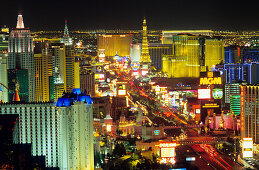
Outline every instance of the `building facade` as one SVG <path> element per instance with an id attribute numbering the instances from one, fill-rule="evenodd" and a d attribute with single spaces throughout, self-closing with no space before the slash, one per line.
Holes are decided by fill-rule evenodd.
<path id="1" fill-rule="evenodd" d="M 224 69 L 226 73 L 226 83 L 235 83 L 244 81 L 250 84 L 255 84 L 259 82 L 259 64 L 257 63 L 248 63 L 242 64 L 236 63 L 238 64 L 224 64 Z"/>
<path id="2" fill-rule="evenodd" d="M 172 55 L 173 51 L 172 46 L 171 44 L 166 44 L 154 43 L 150 43 L 149 46 L 149 52 L 152 63 L 155 67 L 157 69 L 162 69 L 162 57 L 165 55 Z"/>
<path id="3" fill-rule="evenodd" d="M 8 44 L 8 69 L 27 69 L 28 71 L 28 77 L 26 81 L 28 81 L 28 101 L 34 101 L 35 97 L 35 80 L 34 59 L 33 38 L 31 35 L 30 30 L 24 27 L 23 18 L 21 14 L 18 15 L 18 16 L 16 29 L 13 29 L 10 34 Z M 14 90 L 16 89 L 12 89 L 10 90 Z M 20 85 L 20 82 L 16 82 L 19 83 Z"/>
<path id="4" fill-rule="evenodd" d="M 46 167 L 58 167 L 59 155 L 58 156 L 59 150 L 58 145 L 58 137 L 60 133 L 60 129 L 58 124 L 59 118 L 54 105 L 51 103 L 32 103 L 28 104 L 16 103 L 11 104 L 5 103 L 7 104 L 1 104 L 0 110 L 0 114 L 19 114 L 19 119 L 18 126 L 19 124 L 18 133 L 18 138 L 14 139 L 14 143 L 19 144 L 24 144 L 31 143 L 32 149 L 31 151 L 33 156 L 45 156 L 46 160 Z"/>
<path id="5" fill-rule="evenodd" d="M 100 49 L 104 49 L 105 51 L 105 56 L 109 57 L 107 58 L 113 57 L 117 54 L 120 56 L 130 56 L 130 46 L 132 43 L 132 35 L 130 34 L 107 34 L 105 35 L 98 35 L 97 40 L 97 48 L 98 54 Z M 98 55 L 99 57 L 99 54 Z"/>
<path id="6" fill-rule="evenodd" d="M 259 105 L 258 101 L 259 97 L 259 86 L 255 85 L 242 85 L 240 86 L 241 90 L 241 94 L 240 92 L 241 100 L 241 111 L 240 115 L 241 133 L 241 138 L 246 138 L 244 137 L 253 138 L 254 143 L 259 144 L 259 129 L 258 131 L 259 125 Z"/>
<path id="7" fill-rule="evenodd" d="M 56 106 L 52 103 L 29 103 L 17 102 L 0 104 L 0 114 L 15 114 L 19 115 L 17 124 L 19 126 L 14 139 L 14 143 L 21 144 L 31 144 L 31 151 L 33 156 L 44 156 L 45 158 L 47 167 L 58 167 L 61 169 L 87 169 L 92 170 L 94 169 L 93 140 L 93 116 L 92 99 L 88 96 L 84 94 L 77 95 L 78 91 L 77 89 L 75 93 L 69 93 L 66 97 L 70 96 L 72 98 L 59 98 Z"/>
<path id="8" fill-rule="evenodd" d="M 0 52 L 0 84 L 1 88 L 0 93 L 0 101 L 7 102 L 8 102 L 8 85 L 7 68 L 7 55 L 6 53 L 2 54 Z"/>

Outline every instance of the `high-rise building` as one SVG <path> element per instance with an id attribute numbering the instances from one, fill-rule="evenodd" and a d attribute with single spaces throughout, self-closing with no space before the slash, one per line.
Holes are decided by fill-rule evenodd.
<path id="1" fill-rule="evenodd" d="M 243 56 L 242 61 L 244 63 L 259 62 L 259 47 L 257 46 L 253 46 L 249 47 L 250 46 L 242 48 L 242 53 L 243 51 L 242 58 Z"/>
<path id="2" fill-rule="evenodd" d="M 79 61 L 79 57 L 76 57 L 74 63 L 74 88 L 80 88 L 80 74 Z"/>
<path id="3" fill-rule="evenodd" d="M 48 55 L 42 51 L 42 53 L 36 54 L 34 54 L 35 70 L 35 100 L 38 101 L 50 101 L 50 93 L 49 88 L 50 88 L 49 84 L 49 80 L 48 63 Z"/>
<path id="4" fill-rule="evenodd" d="M 240 115 L 241 133 L 241 138 L 253 138 L 254 143 L 259 144 L 259 129 L 258 131 L 259 125 L 259 106 L 258 102 L 259 94 L 259 86 L 255 85 L 242 85 L 240 86 L 241 90 L 241 94 L 240 92 L 241 100 L 241 111 Z"/>
<path id="5" fill-rule="evenodd" d="M 231 99 L 230 95 L 231 96 L 241 95 L 240 94 L 240 87 L 238 83 L 228 83 L 226 84 L 225 85 L 225 103 L 230 103 Z"/>
<path id="6" fill-rule="evenodd" d="M 91 96 L 94 96 L 95 94 L 95 74 L 92 72 L 82 72 L 80 75 L 80 84 L 81 90 L 85 92 Z"/>
<path id="7" fill-rule="evenodd" d="M 66 95 L 58 99 L 57 103 L 57 107 L 58 113 L 61 116 L 60 127 L 62 130 L 60 137 L 60 148 L 62 148 L 59 153 L 61 162 L 60 163 L 60 169 L 79 169 L 94 170 L 94 157 L 93 134 L 93 115 L 92 100 L 89 96 L 81 94 L 80 89 L 73 89 L 74 93 Z M 76 92 L 78 100 L 73 99 L 75 94 Z"/>
<path id="8" fill-rule="evenodd" d="M 154 65 L 156 69 L 162 69 L 162 57 L 165 55 L 172 55 L 173 51 L 172 46 L 172 44 L 166 44 L 154 43 L 150 43 L 149 46 L 149 52 L 151 60 Z"/>
<path id="9" fill-rule="evenodd" d="M 14 134 L 14 143 L 19 144 L 31 144 L 31 152 L 33 156 L 44 156 L 45 158 L 47 167 L 57 167 L 61 169 L 85 169 L 94 170 L 93 129 L 93 115 L 92 100 L 89 95 L 81 93 L 79 89 L 75 89 L 73 93 L 66 94 L 61 98 L 58 99 L 56 106 L 52 103 L 45 102 L 43 103 L 35 102 L 31 103 L 17 102 L 0 104 L 0 115 L 5 114 L 9 115 L 11 114 L 15 114 L 19 115 L 17 123 L 18 127 Z"/>
<path id="10" fill-rule="evenodd" d="M 53 87 L 55 87 L 53 89 L 51 88 L 50 89 L 51 92 L 50 95 L 53 96 L 55 102 L 60 97 L 61 97 L 65 89 L 66 92 L 66 64 L 65 45 L 62 43 L 51 43 L 48 49 L 45 49 L 44 48 L 43 53 L 45 53 L 44 50 L 46 50 L 46 52 L 50 53 L 51 57 L 51 58 L 49 61 L 48 67 L 50 79 L 49 83 L 54 85 L 49 87 Z"/>
<path id="11" fill-rule="evenodd" d="M 72 46 L 73 44 L 72 38 L 70 37 L 67 24 L 67 20 L 65 20 L 65 23 L 64 34 L 60 41 L 60 42 L 65 44 L 67 46 Z"/>
<path id="12" fill-rule="evenodd" d="M 248 83 L 250 84 L 254 84 L 259 83 L 259 64 L 257 63 L 247 63 L 243 64 L 235 63 L 233 64 L 224 64 L 224 69 L 226 73 L 226 83 L 235 83 L 243 81 Z"/>
<path id="13" fill-rule="evenodd" d="M 174 35 L 172 39 L 173 41 L 173 55 L 165 56 L 162 62 L 164 67 L 169 69 L 162 68 L 164 72 L 168 74 L 168 77 L 180 78 L 185 77 L 191 77 L 196 78 L 200 76 L 200 71 L 205 72 L 212 69 L 211 68 L 224 61 L 224 45 L 222 39 L 208 37 L 189 35 L 191 34 L 180 34 L 178 35 Z"/>
<path id="14" fill-rule="evenodd" d="M 17 138 L 14 138 L 14 143 L 19 144 L 25 144 L 30 143 L 32 147 L 31 152 L 33 156 L 45 156 L 46 160 L 46 167 L 58 167 L 59 155 L 59 142 L 60 142 L 58 138 L 60 133 L 59 122 L 60 118 L 57 113 L 55 107 L 52 103 L 32 103 L 26 104 L 17 102 L 19 103 L 10 103 L 1 104 L 0 110 L 0 114 L 18 114 L 19 116 L 18 121 L 19 119 L 18 126 L 19 124 Z"/>
<path id="15" fill-rule="evenodd" d="M 224 63 L 227 64 L 238 63 L 242 63 L 243 53 L 243 48 L 239 46 L 227 46 L 229 47 L 225 47 L 224 50 Z"/>
<path id="16" fill-rule="evenodd" d="M 205 45 L 204 43 L 205 49 L 205 66 L 208 67 L 208 70 L 211 71 L 211 68 L 218 64 L 222 62 L 223 64 L 224 58 L 224 43 L 222 39 L 210 38 L 205 38 Z"/>
<path id="17" fill-rule="evenodd" d="M 187 35 L 183 34 L 185 35 L 177 35 L 173 36 L 173 56 L 164 56 L 163 63 L 163 72 L 166 72 L 168 75 L 168 77 L 178 78 L 187 77 L 191 77 L 195 78 L 200 76 L 200 46 L 199 39 L 197 36 Z"/>
<path id="18" fill-rule="evenodd" d="M 99 34 L 97 38 L 97 48 L 98 54 L 100 49 L 104 49 L 105 51 L 105 56 L 108 58 L 112 58 L 117 54 L 120 56 L 130 56 L 130 46 L 132 43 L 132 35 L 130 34 L 111 34 L 101 35 Z M 99 54 L 98 55 L 99 57 Z"/>
<path id="19" fill-rule="evenodd" d="M 28 71 L 29 73 L 28 69 L 9 69 L 7 75 L 8 73 L 8 89 L 9 87 L 8 96 L 8 101 L 12 101 L 13 99 L 13 95 L 14 95 L 16 90 L 20 91 L 19 92 L 20 100 L 23 101 L 28 102 L 29 100 L 29 85 L 28 78 L 29 76 Z"/>
<path id="20" fill-rule="evenodd" d="M 130 49 L 130 58 L 132 62 L 140 62 L 141 47 L 141 45 L 139 44 L 131 44 Z"/>
<path id="21" fill-rule="evenodd" d="M 230 112 L 234 114 L 235 115 L 240 115 L 240 109 L 241 111 L 240 106 L 240 95 L 230 95 Z"/>
<path id="22" fill-rule="evenodd" d="M 1 101 L 5 102 L 8 102 L 8 86 L 7 69 L 7 55 L 6 53 L 2 54 L 0 52 L 0 84 L 1 88 L 0 93 L 0 103 Z"/>
<path id="23" fill-rule="evenodd" d="M 198 36 L 200 35 L 205 36 L 211 36 L 213 35 L 213 31 L 211 30 L 175 30 L 171 31 L 173 30 L 169 30 L 167 31 L 163 30 L 162 33 L 162 44 L 173 44 L 173 36 L 181 34 L 190 34 Z"/>
<path id="24" fill-rule="evenodd" d="M 151 64 L 151 60 L 150 58 L 148 45 L 147 32 L 147 27 L 146 20 L 144 17 L 143 24 L 143 33 L 142 46 L 140 59 L 140 63 L 143 65 L 149 65 Z"/>
<path id="25" fill-rule="evenodd" d="M 13 29 L 10 34 L 9 38 L 8 47 L 8 69 L 14 69 L 12 70 L 19 69 L 24 69 L 28 70 L 28 75 L 27 79 L 22 81 L 27 81 L 28 87 L 27 96 L 28 94 L 28 101 L 34 101 L 35 95 L 35 79 L 34 60 L 33 43 L 33 39 L 31 35 L 30 30 L 24 27 L 23 18 L 21 14 L 18 15 L 18 16 L 16 29 Z M 19 81 L 18 84 L 22 84 Z M 9 89 L 13 91 L 15 90 L 13 89 Z"/>
<path id="26" fill-rule="evenodd" d="M 72 91 L 75 86 L 75 57 L 73 56 L 74 54 L 73 46 L 70 46 L 66 45 L 65 49 L 66 63 L 65 61 L 66 65 L 66 82 L 65 87 L 66 85 L 66 91 L 68 92 L 72 92 Z M 79 75 L 79 72 L 78 73 Z"/>
<path id="27" fill-rule="evenodd" d="M 75 88 L 75 59 L 74 54 L 73 43 L 72 39 L 69 35 L 69 33 L 67 23 L 67 19 L 65 22 L 64 34 L 60 41 L 60 42 L 65 44 L 65 76 L 66 82 L 64 82 L 64 86 L 66 91 L 68 92 L 72 92 L 73 88 Z M 77 71 L 78 75 L 76 78 L 78 78 L 79 74 Z"/>

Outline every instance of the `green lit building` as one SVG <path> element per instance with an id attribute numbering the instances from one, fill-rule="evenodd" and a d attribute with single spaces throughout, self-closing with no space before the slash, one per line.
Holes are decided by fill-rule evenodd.
<path id="1" fill-rule="evenodd" d="M 12 69 L 13 70 L 9 69 L 8 72 L 8 86 L 9 90 L 8 93 L 8 97 L 9 101 L 12 101 L 15 89 L 17 88 L 18 90 L 21 101 L 28 102 L 29 102 L 29 84 L 28 69 L 20 69 L 16 70 Z"/>
<path id="2" fill-rule="evenodd" d="M 230 109 L 231 113 L 234 113 L 234 115 L 240 115 L 241 110 L 240 99 L 240 95 L 230 95 Z"/>

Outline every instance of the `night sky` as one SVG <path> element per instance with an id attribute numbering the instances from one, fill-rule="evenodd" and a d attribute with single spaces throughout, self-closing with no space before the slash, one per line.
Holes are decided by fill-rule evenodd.
<path id="1" fill-rule="evenodd" d="M 11 28 L 16 26 L 16 21 L 19 11 L 22 11 L 24 19 L 25 27 L 29 27 L 32 31 L 43 30 L 63 30 L 64 26 L 64 20 L 67 19 L 70 30 L 105 29 L 142 29 L 142 20 L 145 15 L 147 19 L 148 29 L 163 29 L 167 30 L 188 29 L 201 29 L 224 30 L 259 30 L 259 9 L 257 1 L 245 1 L 219 0 L 215 1 L 207 0 L 172 0 L 168 1 L 162 0 L 152 0 L 148 1 L 144 0 L 88 0 L 72 0 L 68 1 L 44 0 L 7 0 L 1 2 L 0 17 L 0 27 L 5 24 Z"/>

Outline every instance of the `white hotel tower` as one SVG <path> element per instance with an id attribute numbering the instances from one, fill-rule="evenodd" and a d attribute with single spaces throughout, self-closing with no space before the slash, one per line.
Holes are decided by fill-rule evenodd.
<path id="1" fill-rule="evenodd" d="M 93 115 L 92 100 L 89 95 L 81 94 L 80 90 L 76 90 L 76 92 L 67 94 L 71 97 L 62 96 L 64 98 L 59 98 L 57 104 L 49 103 L 25 103 L 21 102 L 5 103 L 0 104 L 0 114 L 19 114 L 18 127 L 18 134 L 14 134 L 15 137 L 13 142 L 22 144 L 31 143 L 32 147 L 31 151 L 33 156 L 45 156 L 46 164 L 47 167 L 58 167 L 62 170 L 94 170 L 94 157 L 93 134 Z"/>

